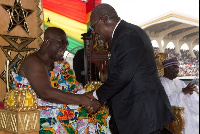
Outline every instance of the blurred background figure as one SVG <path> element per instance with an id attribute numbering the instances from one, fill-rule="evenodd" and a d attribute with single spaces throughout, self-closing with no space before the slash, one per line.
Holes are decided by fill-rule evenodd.
<path id="1" fill-rule="evenodd" d="M 177 78 L 179 71 L 179 61 L 176 59 L 178 58 L 170 58 L 163 61 L 164 73 L 164 75 L 160 77 L 161 82 L 163 85 L 168 96 L 170 102 L 172 106 L 184 107 L 184 113 L 183 115 L 185 119 L 185 128 L 182 133 L 185 134 L 199 134 L 199 93 L 197 89 L 197 85 L 194 84 L 196 83 L 191 82 L 187 85 L 182 81 Z"/>

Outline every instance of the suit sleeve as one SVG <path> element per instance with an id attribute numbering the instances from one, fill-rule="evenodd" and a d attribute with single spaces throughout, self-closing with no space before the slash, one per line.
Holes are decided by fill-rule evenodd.
<path id="1" fill-rule="evenodd" d="M 105 102 L 113 96 L 123 90 L 128 84 L 134 76 L 135 73 L 145 51 L 145 47 L 143 41 L 140 37 L 140 36 L 134 33 L 135 34 L 130 34 L 129 32 L 129 35 L 124 36 L 119 40 L 118 44 L 114 44 L 117 46 L 115 50 L 114 51 L 115 55 L 114 60 L 114 67 L 111 68 L 107 81 L 97 90 L 97 95 L 100 102 L 103 103 Z"/>

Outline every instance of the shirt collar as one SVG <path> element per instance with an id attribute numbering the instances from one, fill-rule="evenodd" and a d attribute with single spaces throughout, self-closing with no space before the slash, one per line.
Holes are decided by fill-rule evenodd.
<path id="1" fill-rule="evenodd" d="M 121 18 L 116 25 L 114 29 L 112 35 L 112 39 L 114 34 L 114 33 L 117 27 L 121 21 Z"/>

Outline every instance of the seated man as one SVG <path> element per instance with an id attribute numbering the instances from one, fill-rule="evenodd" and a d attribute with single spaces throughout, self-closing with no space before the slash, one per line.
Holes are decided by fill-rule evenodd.
<path id="1" fill-rule="evenodd" d="M 165 89 L 167 95 L 172 106 L 184 107 L 184 114 L 183 114 L 185 121 L 185 128 L 182 133 L 185 134 L 199 134 L 199 97 L 197 89 L 196 91 L 196 86 L 190 82 L 186 87 L 185 83 L 177 78 L 176 78 L 179 72 L 179 63 L 177 59 L 175 58 L 170 58 L 163 61 L 164 72 L 164 76 L 161 76 L 160 79 Z"/>
<path id="2" fill-rule="evenodd" d="M 75 78 L 73 70 L 71 70 L 69 64 L 65 61 L 63 61 L 63 55 L 65 51 L 68 44 L 67 37 L 64 31 L 58 28 L 50 27 L 45 31 L 44 36 L 44 41 L 39 50 L 33 52 L 29 54 L 23 59 L 18 62 L 13 68 L 13 72 L 12 73 L 14 80 L 13 86 L 22 87 L 27 87 L 31 90 L 33 90 L 36 92 L 38 99 L 38 108 L 40 112 L 40 133 L 51 133 L 62 134 L 71 133 L 86 134 L 90 133 L 93 134 L 97 132 L 102 133 L 107 133 L 107 120 L 108 114 L 103 111 L 98 111 L 97 114 L 88 114 L 91 113 L 95 113 L 100 107 L 100 103 L 96 100 L 92 100 L 85 96 L 87 95 L 82 95 L 85 91 L 83 89 L 81 84 L 78 84 Z M 80 105 L 86 107 L 84 108 L 78 106 Z M 76 104 L 74 105 L 67 105 L 69 104 Z"/>

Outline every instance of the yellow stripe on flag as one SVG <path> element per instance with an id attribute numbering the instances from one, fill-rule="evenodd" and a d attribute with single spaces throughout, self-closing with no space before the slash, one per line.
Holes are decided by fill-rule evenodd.
<path id="1" fill-rule="evenodd" d="M 83 42 L 81 34 L 87 32 L 87 25 L 71 19 L 66 17 L 53 12 L 46 9 L 42 9 L 44 10 L 44 17 L 45 25 L 47 25 L 49 27 L 58 27 L 64 30 L 68 36 L 80 42 Z"/>

